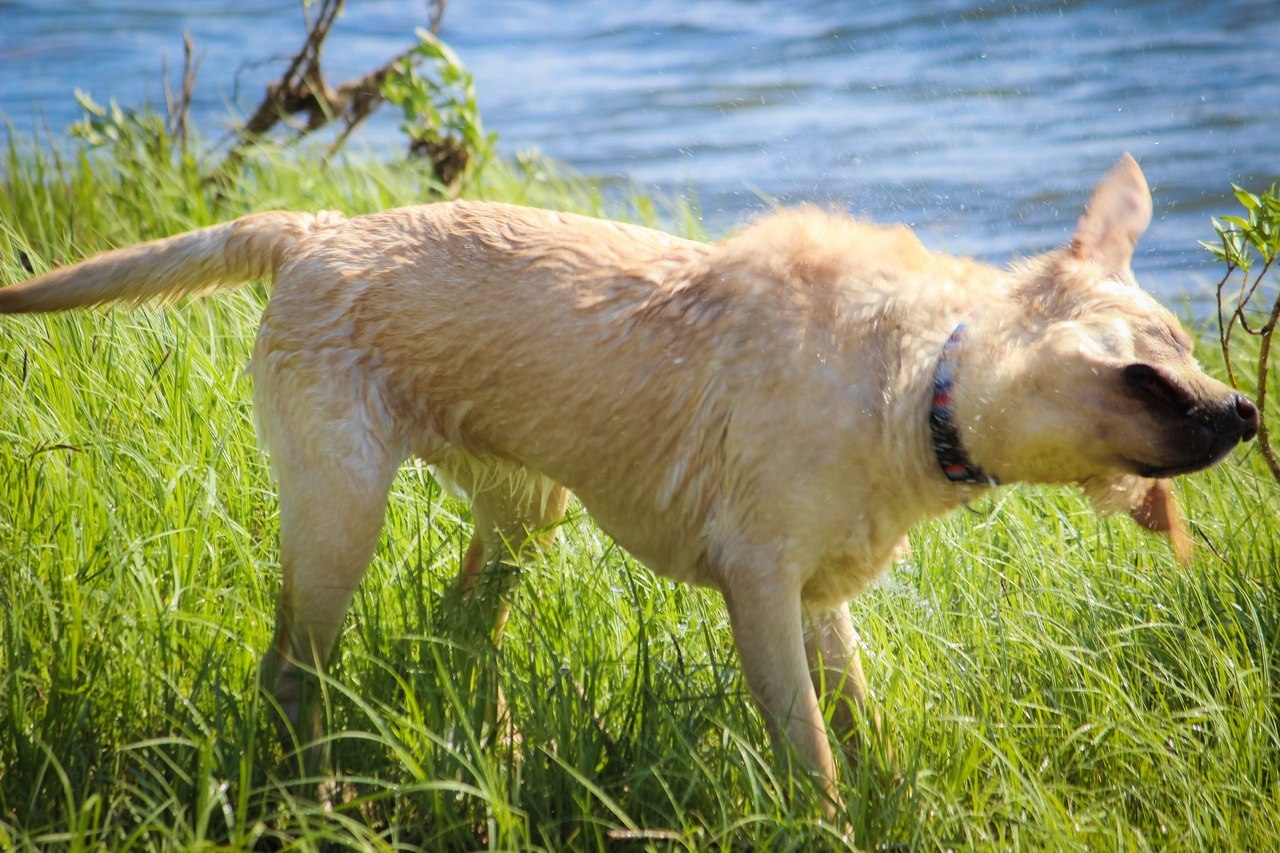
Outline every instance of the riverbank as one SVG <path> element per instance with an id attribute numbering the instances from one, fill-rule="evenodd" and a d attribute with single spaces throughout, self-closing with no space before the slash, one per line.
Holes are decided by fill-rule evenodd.
<path id="1" fill-rule="evenodd" d="M 655 580 L 578 512 L 571 512 L 562 549 L 527 568 L 500 653 L 460 645 L 448 592 L 470 532 L 465 505 L 444 496 L 423 470 L 407 467 L 396 481 L 380 549 L 348 621 L 328 695 L 335 760 L 352 798 L 332 812 L 295 798 L 255 685 L 258 657 L 270 641 L 279 576 L 275 494 L 253 431 L 246 363 L 266 290 L 259 286 L 169 309 L 20 318 L 0 322 L 0 602 L 0 846 L 21 849 L 318 849 L 595 849 L 611 847 L 817 849 L 841 846 L 841 833 L 818 819 L 811 790 L 788 790 L 738 672 L 723 606 L 715 595 Z M 868 676 L 894 744 L 894 776 L 874 740 L 868 758 L 839 771 L 857 846 L 1191 849 L 1273 849 L 1280 841 L 1280 520 L 1275 486 L 1256 459 L 1241 451 L 1221 468 L 1179 481 L 1198 547 L 1193 566 L 1179 569 L 1167 547 L 1121 520 L 1099 519 L 1075 493 L 1029 488 L 915 531 L 912 556 L 851 607 L 867 651 Z M 425 167 L 347 159 L 322 172 L 295 157 L 261 155 L 217 198 L 183 157 L 129 147 L 98 151 L 8 152 L 0 195 L 0 280 L 6 283 L 92 252 L 271 208 L 374 210 L 440 197 Z M 492 162 L 478 173 L 468 195 L 643 220 L 701 238 L 697 209 L 566 177 L 549 161 Z M 477 658 L 502 683 L 520 737 L 492 740 L 479 724 L 494 682 L 473 669 Z"/>

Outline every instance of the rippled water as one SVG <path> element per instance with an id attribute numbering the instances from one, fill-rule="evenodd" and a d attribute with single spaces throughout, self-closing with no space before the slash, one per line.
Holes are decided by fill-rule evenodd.
<path id="1" fill-rule="evenodd" d="M 1214 271 L 1196 241 L 1210 237 L 1209 215 L 1230 211 L 1229 182 L 1259 186 L 1280 176 L 1280 8 L 1274 0 L 1199 2 L 974 2 L 963 0 L 888 3 L 659 0 L 626 3 L 535 0 L 452 0 L 443 33 L 476 75 L 483 117 L 508 152 L 534 146 L 590 175 L 624 176 L 674 194 L 692 186 L 714 234 L 774 202 L 817 200 L 879 219 L 912 223 L 930 245 L 998 261 L 1065 242 L 1090 186 L 1124 149 L 1138 156 L 1156 193 L 1156 219 L 1134 263 L 1145 285 L 1169 297 L 1205 294 Z M 203 136 L 214 137 L 228 122 L 229 106 L 251 107 L 302 37 L 298 2 L 0 0 L 0 111 L 20 132 L 46 125 L 59 132 L 76 117 L 73 88 L 131 105 L 161 102 L 160 56 L 180 65 L 182 29 L 191 30 L 202 58 L 196 115 Z M 353 0 L 327 51 L 335 80 L 364 72 L 409 43 L 427 3 Z M 399 145 L 391 116 L 369 129 L 374 145 Z"/>

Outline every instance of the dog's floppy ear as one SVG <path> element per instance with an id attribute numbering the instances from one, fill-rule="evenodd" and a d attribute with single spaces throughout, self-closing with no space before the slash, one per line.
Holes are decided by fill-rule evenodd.
<path id="1" fill-rule="evenodd" d="M 1142 480 L 1140 485 L 1146 486 L 1145 493 L 1140 490 L 1129 510 L 1131 517 L 1143 528 L 1166 535 L 1177 559 L 1185 567 L 1192 559 L 1192 540 L 1182 512 L 1172 489 L 1172 481 L 1167 479 Z"/>
<path id="2" fill-rule="evenodd" d="M 1140 168 L 1132 156 L 1126 153 L 1097 185 L 1078 223 L 1070 249 L 1077 260 L 1094 262 L 1108 275 L 1127 272 L 1138 239 L 1150 223 L 1153 211 L 1150 190 Z"/>
<path id="3" fill-rule="evenodd" d="M 1092 478 L 1081 483 L 1086 494 L 1099 510 L 1105 512 L 1127 512 L 1136 523 L 1147 530 L 1167 536 L 1177 561 L 1186 567 L 1192 559 L 1193 543 L 1186 523 L 1172 488 L 1172 481 L 1168 479 L 1152 479 L 1130 475 L 1114 479 Z"/>

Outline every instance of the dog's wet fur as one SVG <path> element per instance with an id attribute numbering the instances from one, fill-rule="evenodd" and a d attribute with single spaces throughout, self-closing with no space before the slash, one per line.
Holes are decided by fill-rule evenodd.
<path id="1" fill-rule="evenodd" d="M 171 301 L 263 277 L 275 282 L 251 359 L 258 429 L 279 482 L 283 587 L 275 642 L 263 660 L 263 680 L 295 728 L 318 735 L 308 673 L 325 664 L 377 542 L 391 482 L 400 463 L 416 455 L 471 501 L 476 528 L 459 575 L 464 591 L 561 520 L 571 490 L 617 542 L 659 574 L 717 588 L 724 595 L 745 678 L 780 746 L 788 743 L 838 807 L 834 762 L 817 691 L 834 693 L 833 727 L 847 734 L 868 699 L 847 602 L 901 555 L 909 528 L 1005 482 L 1076 483 L 1104 510 L 1128 511 L 1142 526 L 1165 533 L 1184 562 L 1192 546 L 1167 478 L 1213 465 L 1257 430 L 1254 404 L 1202 372 L 1179 321 L 1136 285 L 1130 266 L 1134 245 L 1151 220 L 1151 196 L 1137 163 L 1126 155 L 1096 187 L 1069 247 L 1003 269 L 928 251 L 906 227 L 879 227 L 811 208 L 779 212 L 711 246 L 631 225 L 502 204 L 454 201 L 354 217 L 271 212 L 104 254 L 0 290 L 0 313 L 56 311 L 113 302 Z M 965 452 L 988 480 L 955 484 L 940 470 L 928 424 L 940 352 L 962 322 L 967 333 L 951 368 L 950 417 Z"/>

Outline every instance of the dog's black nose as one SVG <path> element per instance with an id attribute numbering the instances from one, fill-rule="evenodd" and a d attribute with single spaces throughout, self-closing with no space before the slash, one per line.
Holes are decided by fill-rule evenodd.
<path id="1" fill-rule="evenodd" d="M 1255 404 L 1247 398 L 1239 394 L 1234 394 L 1234 410 L 1242 425 L 1241 434 L 1241 441 L 1250 441 L 1256 436 L 1259 425 L 1259 413 Z"/>
<path id="2" fill-rule="evenodd" d="M 1246 397 L 1235 392 L 1212 403 L 1206 403 L 1178 378 L 1158 367 L 1142 363 L 1127 365 L 1123 370 L 1123 377 L 1131 393 L 1151 409 L 1168 417 L 1192 419 L 1208 430 L 1218 442 L 1251 441 L 1258 432 L 1260 415 L 1255 404 Z"/>

